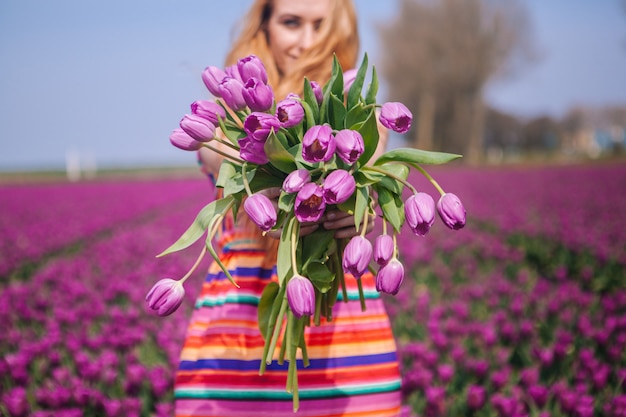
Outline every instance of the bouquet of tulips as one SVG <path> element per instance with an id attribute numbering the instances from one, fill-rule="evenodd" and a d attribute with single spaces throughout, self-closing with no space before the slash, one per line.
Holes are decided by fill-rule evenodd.
<path id="1" fill-rule="evenodd" d="M 258 306 L 259 327 L 266 341 L 260 373 L 272 360 L 278 341 L 282 339 L 280 361 L 289 360 L 287 391 L 293 393 L 294 409 L 298 405 L 296 353 L 300 347 L 305 367 L 307 358 L 303 334 L 305 326 L 318 324 L 322 316 L 332 320 L 332 308 L 340 291 L 345 292 L 345 272 L 358 281 L 369 268 L 376 276 L 377 291 L 396 294 L 404 277 L 404 268 L 399 259 L 395 237 L 405 222 L 416 235 L 425 236 L 433 224 L 437 211 L 448 228 L 459 229 L 465 225 L 465 210 L 456 196 L 443 190 L 420 165 L 445 163 L 461 156 L 406 148 L 391 150 L 372 161 L 379 139 L 378 121 L 388 129 L 401 133 L 410 130 L 412 115 L 402 103 L 390 102 L 380 105 L 376 103 L 378 82 L 374 67 L 368 87 L 364 90 L 369 61 L 366 53 L 359 68 L 345 73 L 334 58 L 331 78 L 324 87 L 305 78 L 303 96 L 292 94 L 276 103 L 263 63 L 255 56 L 247 56 L 226 70 L 210 66 L 201 74 L 206 87 L 217 99 L 195 101 L 169 139 L 178 148 L 193 151 L 205 147 L 224 156 L 216 184 L 223 192 L 220 198 L 204 207 L 187 231 L 160 256 L 184 249 L 206 234 L 206 243 L 196 263 L 181 280 L 163 279 L 152 288 L 146 298 L 148 305 L 162 315 L 171 314 L 181 304 L 184 293 L 183 284 L 208 250 L 233 285 L 238 286 L 212 247 L 212 241 L 224 218 L 230 213 L 236 218 L 241 208 L 263 232 L 280 230 L 277 258 L 277 281 L 266 286 Z M 334 232 L 321 227 L 306 236 L 300 236 L 300 224 L 318 221 L 327 210 L 341 210 L 353 214 L 357 235 L 350 239 L 335 239 Z M 442 195 L 437 204 L 429 194 L 417 191 L 407 180 L 411 166 L 422 172 Z M 383 222 L 383 234 L 377 237 L 373 245 L 366 237 L 368 218 L 378 212 Z M 262 190 L 280 187 L 277 208 Z M 403 199 L 405 189 L 410 191 L 410 197 Z M 361 289 L 361 305 L 366 308 Z"/>

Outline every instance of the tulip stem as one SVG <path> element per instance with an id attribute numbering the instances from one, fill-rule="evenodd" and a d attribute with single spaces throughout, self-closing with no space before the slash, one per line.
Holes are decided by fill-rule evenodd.
<path id="1" fill-rule="evenodd" d="M 215 100 L 229 113 L 229 114 L 233 120 L 242 130 L 243 128 L 243 124 L 240 119 L 234 112 L 222 99 L 219 98 Z"/>
<path id="2" fill-rule="evenodd" d="M 292 222 L 291 237 L 291 257 L 292 267 L 294 275 L 298 273 L 297 262 L 296 251 L 297 253 L 297 245 L 299 233 L 299 222 Z"/>
<path id="3" fill-rule="evenodd" d="M 212 146 L 205 143 L 203 146 L 220 155 L 235 162 L 241 165 L 244 161 Z M 233 149 L 238 149 L 234 147 L 233 147 Z M 221 142 L 224 143 L 226 142 Z"/>
<path id="4" fill-rule="evenodd" d="M 204 246 L 199 256 L 194 264 L 191 268 L 180 280 L 181 284 L 183 284 L 193 273 L 196 270 L 207 251 L 207 250 L 206 246 Z"/>
<path id="5" fill-rule="evenodd" d="M 365 210 L 362 226 L 360 234 L 364 238 L 367 231 L 367 229 L 369 218 L 369 210 Z"/>
<path id="6" fill-rule="evenodd" d="M 392 178 L 401 183 L 407 187 L 416 195 L 417 191 L 408 181 L 389 172 L 374 166 L 366 166 L 361 168 L 361 169 L 366 170 L 370 170 L 376 172 L 381 173 Z"/>
<path id="7" fill-rule="evenodd" d="M 444 191 L 433 177 L 420 166 L 416 164 L 412 165 L 425 176 L 433 185 L 442 196 L 446 193 Z"/>
<path id="8" fill-rule="evenodd" d="M 244 187 L 248 196 L 252 195 L 252 190 L 251 192 L 250 186 L 248 182 L 246 172 L 247 166 L 247 162 L 242 162 L 241 166 L 242 172 L 242 179 Z"/>
<path id="9" fill-rule="evenodd" d="M 283 319 L 288 305 L 286 296 L 284 296 L 281 302 L 280 311 L 279 311 L 274 329 L 267 354 L 265 360 L 268 365 L 271 364 L 273 355 L 275 350 L 278 339 L 279 333 L 281 332 Z"/>

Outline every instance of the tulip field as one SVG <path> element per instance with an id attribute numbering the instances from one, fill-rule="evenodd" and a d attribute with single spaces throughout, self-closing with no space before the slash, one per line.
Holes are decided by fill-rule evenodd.
<path id="1" fill-rule="evenodd" d="M 398 237 L 401 258 L 407 275 L 397 296 L 383 296 L 393 323 L 401 366 L 405 416 L 548 417 L 626 416 L 626 164 L 593 164 L 562 166 L 466 167 L 462 166 L 434 167 L 429 171 L 445 190 L 457 194 L 467 210 L 467 225 L 455 232 L 438 220 L 426 237 L 415 236 L 406 228 Z M 161 258 L 154 257 L 177 239 L 212 195 L 208 181 L 199 174 L 188 178 L 99 179 L 75 183 L 57 182 L 0 183 L 0 416 L 171 416 L 173 411 L 173 376 L 188 320 L 210 256 L 185 284 L 186 298 L 181 308 L 169 317 L 159 317 L 145 307 L 145 294 L 159 278 L 181 278 L 193 264 L 201 249 L 201 241 L 184 251 Z M 416 173 L 409 181 L 436 199 L 435 189 Z"/>

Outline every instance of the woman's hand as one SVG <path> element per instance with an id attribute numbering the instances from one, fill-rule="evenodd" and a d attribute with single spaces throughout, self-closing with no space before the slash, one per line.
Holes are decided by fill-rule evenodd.
<path id="1" fill-rule="evenodd" d="M 326 230 L 335 230 L 335 238 L 350 238 L 360 233 L 355 229 L 354 216 L 341 210 L 333 210 L 326 213 L 320 220 L 320 222 Z M 374 229 L 375 216 L 371 213 L 368 219 L 366 233 L 370 233 Z"/>

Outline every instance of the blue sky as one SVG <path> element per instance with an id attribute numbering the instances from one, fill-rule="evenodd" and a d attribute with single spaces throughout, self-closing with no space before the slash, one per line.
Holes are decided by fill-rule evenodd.
<path id="1" fill-rule="evenodd" d="M 199 74 L 208 65 L 221 65 L 231 38 L 231 31 L 241 9 L 250 4 L 250 0 L 213 1 L 209 0 L 111 0 L 96 2 L 92 0 L 1 0 L 0 5 L 0 171 L 60 168 L 64 166 L 67 152 L 79 153 L 84 159 L 94 159 L 100 167 L 127 166 L 174 165 L 193 163 L 193 156 L 170 146 L 168 135 L 194 100 L 208 96 Z M 542 59 L 514 78 L 500 81 L 489 86 L 487 97 L 490 103 L 515 114 L 530 116 L 546 112 L 558 116 L 575 104 L 626 104 L 626 18 L 617 0 L 526 0 Z M 396 1 L 355 0 L 359 14 L 363 47 L 373 63 L 377 63 L 379 45 L 372 25 L 394 15 Z"/>

